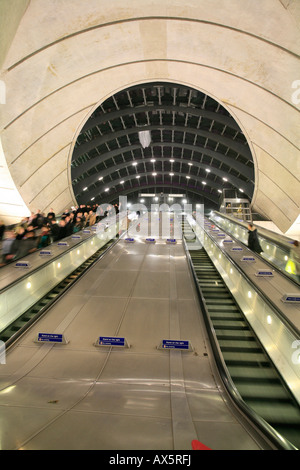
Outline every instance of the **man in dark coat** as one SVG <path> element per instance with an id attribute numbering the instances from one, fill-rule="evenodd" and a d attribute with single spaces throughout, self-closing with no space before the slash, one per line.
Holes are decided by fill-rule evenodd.
<path id="1" fill-rule="evenodd" d="M 248 224 L 248 245 L 249 249 L 257 253 L 259 253 L 263 252 L 263 251 L 260 245 L 257 233 L 257 229 L 251 224 Z"/>

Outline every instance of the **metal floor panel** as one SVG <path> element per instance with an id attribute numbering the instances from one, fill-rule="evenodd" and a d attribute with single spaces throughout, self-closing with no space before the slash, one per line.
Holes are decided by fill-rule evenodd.
<path id="1" fill-rule="evenodd" d="M 137 239 L 133 245 L 122 240 L 66 293 L 6 354 L 6 364 L 0 366 L 0 391 L 1 449 L 28 449 L 168 450 L 191 450 L 191 440 L 197 439 L 213 449 L 260 449 L 259 445 L 232 411 L 215 372 L 210 350 L 202 324 L 201 314 L 181 242 L 174 246 L 167 245 L 161 238 L 155 245 L 147 245 L 143 239 Z M 94 343 L 100 335 L 125 336 L 131 347 L 124 349 L 95 347 Z M 38 344 L 33 341 L 38 332 L 64 333 L 69 342 L 65 345 Z M 183 339 L 191 341 L 194 351 L 161 350 L 157 348 L 161 339 Z"/>

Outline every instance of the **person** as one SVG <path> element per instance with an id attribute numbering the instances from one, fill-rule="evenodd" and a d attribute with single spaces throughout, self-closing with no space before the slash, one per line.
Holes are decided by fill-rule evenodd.
<path id="1" fill-rule="evenodd" d="M 4 235 L 4 239 L 2 243 L 2 255 L 1 266 L 3 266 L 12 261 L 15 255 L 16 250 L 16 246 L 15 242 L 16 236 L 14 231 L 12 230 L 6 230 Z"/>
<path id="2" fill-rule="evenodd" d="M 285 268 L 287 272 L 289 272 L 295 276 L 296 276 L 298 283 L 300 283 L 300 248 L 298 240 L 294 240 L 292 246 L 290 250 L 289 259 Z"/>
<path id="3" fill-rule="evenodd" d="M 53 242 L 58 240 L 59 238 L 59 227 L 55 218 L 51 219 L 49 224 L 50 234 L 51 239 Z"/>
<path id="4" fill-rule="evenodd" d="M 15 230 L 16 238 L 15 236 L 16 240 L 22 240 L 26 234 L 27 230 L 27 228 L 26 230 L 23 226 L 19 225 L 21 226 L 17 226 Z"/>
<path id="5" fill-rule="evenodd" d="M 257 229 L 253 226 L 254 225 L 249 223 L 248 226 L 248 245 L 249 249 L 259 254 L 264 251 L 263 250 L 258 239 Z"/>
<path id="6" fill-rule="evenodd" d="M 38 248 L 43 248 L 47 246 L 51 243 L 50 234 L 50 228 L 46 225 L 45 224 L 42 228 L 38 241 Z"/>
<path id="7" fill-rule="evenodd" d="M 14 259 L 19 259 L 37 250 L 38 246 L 37 247 L 38 241 L 34 230 L 29 230 L 26 234 L 19 242 L 17 251 L 14 257 Z"/>
<path id="8" fill-rule="evenodd" d="M 90 226 L 90 227 L 94 225 L 96 222 L 96 214 L 91 210 L 90 209 L 87 219 L 86 227 Z"/>
<path id="9" fill-rule="evenodd" d="M 68 212 L 67 215 L 61 220 L 64 220 L 65 224 L 63 232 L 65 234 L 63 238 L 69 236 L 73 233 L 73 216 L 72 218 Z"/>
<path id="10" fill-rule="evenodd" d="M 56 217 L 54 210 L 51 208 L 49 212 L 47 214 L 47 220 L 49 221 L 51 219 L 55 219 Z"/>
<path id="11" fill-rule="evenodd" d="M 58 227 L 59 225 L 58 239 L 60 240 L 66 237 L 67 235 L 67 230 L 66 223 L 64 219 L 61 219 L 59 222 Z"/>
<path id="12" fill-rule="evenodd" d="M 0 241 L 2 241 L 5 231 L 6 226 L 5 225 L 3 221 L 1 219 L 0 221 Z"/>
<path id="13" fill-rule="evenodd" d="M 84 224 L 81 218 L 82 217 L 76 217 L 76 219 L 75 223 L 73 227 L 73 233 L 77 233 L 77 232 L 82 230 L 84 226 Z"/>

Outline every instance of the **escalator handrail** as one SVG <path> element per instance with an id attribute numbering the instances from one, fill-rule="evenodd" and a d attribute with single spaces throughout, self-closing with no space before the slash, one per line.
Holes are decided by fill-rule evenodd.
<path id="1" fill-rule="evenodd" d="M 273 269 L 282 276 L 283 276 L 288 280 L 294 284 L 298 289 L 299 287 L 299 283 L 294 279 L 285 271 L 275 264 L 266 258 L 257 253 L 254 254 L 257 256 L 265 263 Z M 237 243 L 239 243 L 246 247 L 249 250 L 248 246 L 242 241 L 237 238 L 232 234 L 226 230 L 216 222 L 212 220 L 212 223 L 229 236 Z M 274 240 L 269 239 L 269 240 L 274 242 Z M 234 223 L 236 222 L 231 221 Z"/>
<path id="2" fill-rule="evenodd" d="M 183 242 L 188 261 L 193 277 L 198 297 L 202 311 L 204 314 L 204 319 L 217 366 L 222 380 L 230 396 L 239 409 L 244 413 L 251 423 L 254 423 L 263 434 L 270 441 L 280 450 L 298 450 L 295 446 L 282 436 L 260 416 L 245 403 L 234 384 L 227 368 L 216 337 L 214 328 L 209 317 L 206 305 L 197 281 L 197 278 L 188 248 L 187 248 L 185 240 L 183 238 Z"/>
<path id="3" fill-rule="evenodd" d="M 97 236 L 97 233 L 93 233 L 76 244 L 73 245 L 64 250 L 63 252 L 52 257 L 44 262 L 43 264 L 29 270 L 6 286 L 0 289 L 0 295 L 14 286 L 21 282 L 29 276 L 27 275 L 32 275 L 57 260 L 63 256 L 67 253 L 71 251 L 76 247 L 77 248 L 86 243 L 86 241 L 91 239 Z M 73 237 L 71 235 L 64 238 L 47 246 L 48 248 L 55 244 L 59 241 L 66 241 Z M 35 252 L 28 255 L 22 259 L 28 258 L 32 255 L 37 254 Z M 83 231 L 80 231 L 75 234 L 78 235 Z M 119 219 L 116 219 L 116 222 L 119 222 Z M 102 223 L 106 218 L 101 220 Z M 111 226 L 109 225 L 108 229 Z M 14 263 L 9 263 L 12 264 Z"/>
<path id="4" fill-rule="evenodd" d="M 52 306 L 60 299 L 62 294 L 64 294 L 77 282 L 95 265 L 95 263 L 100 261 L 108 252 L 112 250 L 117 243 L 118 243 L 119 239 L 116 239 L 110 246 L 103 251 L 99 257 L 95 260 L 77 276 L 75 280 L 74 280 L 69 284 L 64 289 L 61 293 L 52 300 L 47 303 L 38 313 L 23 326 L 19 330 L 15 332 L 13 336 L 8 339 L 5 343 L 6 350 L 14 344 L 20 336 L 21 336 L 34 324 L 44 315 L 45 315 Z M 54 286 L 53 289 L 54 289 L 58 286 Z M 59 285 L 63 280 L 58 283 Z"/>
<path id="5" fill-rule="evenodd" d="M 255 222 L 252 224 L 255 225 L 257 229 L 258 235 L 261 234 L 261 236 L 265 238 L 274 244 L 275 243 L 289 253 L 293 239 L 283 236 L 285 235 L 276 234 L 270 230 L 255 224 Z M 231 216 L 222 213 L 217 211 L 213 211 L 214 213 L 223 218 L 228 220 L 233 223 L 247 229 L 248 227 L 248 223 Z"/>
<path id="6" fill-rule="evenodd" d="M 284 324 L 294 336 L 298 339 L 300 335 L 300 331 L 298 329 L 284 314 L 266 295 L 260 287 L 255 284 L 245 273 L 237 263 L 229 255 L 222 246 L 218 245 L 216 241 L 204 227 L 201 227 L 205 233 L 205 234 L 209 236 L 210 240 L 214 243 L 226 258 L 232 263 L 235 268 L 249 284 L 253 290 L 257 291 L 261 296 L 265 302 L 277 315 Z M 250 251 L 249 248 L 246 249 Z"/>

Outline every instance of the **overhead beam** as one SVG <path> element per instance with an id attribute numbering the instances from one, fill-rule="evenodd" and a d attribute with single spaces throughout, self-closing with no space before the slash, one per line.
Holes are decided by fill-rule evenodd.
<path id="1" fill-rule="evenodd" d="M 85 187 L 90 188 L 88 187 L 99 182 L 99 176 L 104 177 L 110 176 L 114 173 L 132 165 L 132 163 L 124 162 L 102 171 L 98 174 L 91 175 L 73 186 L 75 196 L 78 197 L 83 191 Z M 239 189 L 241 186 L 245 194 L 250 197 L 252 195 L 253 187 L 252 183 L 243 182 L 238 178 L 232 175 L 228 175 L 225 171 L 214 168 L 211 171 L 219 177 L 225 177 L 229 178 L 229 183 Z M 181 177 L 189 176 L 192 180 L 196 180 L 199 184 L 206 177 L 199 177 L 196 175 L 191 174 L 187 172 L 179 172 L 173 169 L 174 176 Z M 135 179 L 137 175 L 133 174 L 108 183 L 103 183 L 104 187 L 109 187 L 113 184 L 120 184 L 119 181 L 126 180 Z M 220 184 L 214 182 L 209 179 L 205 179 L 207 186 L 216 189 L 220 189 Z M 133 161 L 138 164 L 150 163 L 152 166 L 150 159 L 137 159 Z M 193 167 L 207 169 L 207 165 L 193 161 Z M 142 173 L 139 171 L 138 176 L 147 176 L 152 177 L 153 170 Z M 169 175 L 171 170 L 166 171 L 164 170 L 157 170 L 158 175 Z M 174 158 L 174 161 L 186 164 L 188 166 L 188 160 L 183 160 L 178 158 Z M 154 158 L 158 161 L 166 161 L 166 158 Z M 87 189 L 88 193 L 92 194 L 94 190 Z"/>
<path id="2" fill-rule="evenodd" d="M 247 146 L 224 136 L 207 131 L 190 127 L 181 126 L 157 125 L 146 125 L 144 126 L 124 129 L 101 136 L 95 138 L 88 142 L 83 143 L 75 148 L 73 154 L 73 160 L 74 160 L 87 153 L 91 150 L 101 145 L 125 136 L 135 134 L 142 130 L 147 130 L 151 131 L 164 130 L 189 133 L 212 140 L 225 146 L 244 156 L 246 159 L 252 159 L 251 152 Z"/>
<path id="3" fill-rule="evenodd" d="M 224 164 L 231 167 L 251 181 L 253 177 L 253 169 L 246 165 L 219 152 L 203 147 L 186 144 L 170 142 L 158 142 L 156 143 L 151 143 L 149 147 L 151 150 L 155 147 L 167 147 L 185 149 L 211 157 Z M 142 148 L 140 144 L 123 147 L 113 150 L 93 158 L 75 167 L 75 166 L 71 168 L 71 176 L 73 180 L 99 165 L 101 163 L 126 152 L 131 152 Z M 183 160 L 175 157 L 171 157 L 180 162 Z M 189 160 L 193 163 L 197 161 L 194 160 Z M 155 157 L 157 160 L 161 157 Z M 129 166 L 132 162 L 128 162 Z"/>
<path id="4" fill-rule="evenodd" d="M 215 202 L 220 199 L 216 196 L 212 195 L 209 191 L 205 191 L 204 185 L 199 182 L 193 186 L 188 184 L 180 184 L 177 182 L 159 182 L 148 184 L 138 184 L 137 186 L 133 185 L 130 189 L 124 187 L 121 181 L 127 182 L 128 181 L 133 182 L 137 181 L 136 175 L 129 175 L 129 176 L 112 181 L 107 184 L 103 185 L 102 188 L 95 188 L 85 194 L 85 193 L 82 194 L 81 199 L 82 203 L 91 203 L 91 199 L 100 196 L 105 200 L 108 199 L 112 200 L 106 194 L 104 189 L 108 188 L 109 190 L 113 189 L 117 195 L 123 195 L 126 191 L 133 192 L 146 187 L 167 187 L 171 189 L 174 188 L 179 188 L 186 191 L 189 190 L 203 197 L 210 199 Z M 147 175 L 149 173 L 138 173 L 140 177 Z M 115 188 L 119 185 L 119 189 Z M 212 186 L 206 185 L 209 187 L 214 187 Z"/>

